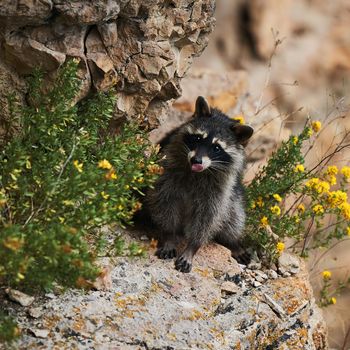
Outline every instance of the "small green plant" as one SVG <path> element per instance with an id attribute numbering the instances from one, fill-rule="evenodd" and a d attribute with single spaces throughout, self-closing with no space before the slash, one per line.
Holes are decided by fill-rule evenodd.
<path id="1" fill-rule="evenodd" d="M 350 278 L 348 278 L 342 282 L 338 282 L 338 286 L 334 286 L 331 282 L 332 278 L 332 273 L 328 270 L 324 270 L 322 273 L 323 283 L 322 290 L 321 288 L 320 295 L 319 304 L 324 307 L 327 306 L 331 305 L 336 304 L 337 300 L 336 297 L 346 286 L 350 284 Z"/>
<path id="2" fill-rule="evenodd" d="M 268 264 L 273 263 L 285 248 L 284 238 L 291 238 L 293 242 L 292 248 L 303 256 L 307 256 L 309 250 L 326 246 L 335 239 L 340 240 L 350 235 L 350 206 L 347 192 L 350 179 L 350 167 L 346 166 L 340 170 L 335 166 L 326 166 L 334 154 L 346 146 L 339 144 L 333 153 L 323 158 L 319 164 L 310 170 L 304 166 L 305 158 L 303 145 L 316 133 L 321 129 L 321 124 L 318 120 L 307 124 L 298 136 L 292 136 L 280 146 L 268 161 L 267 165 L 262 168 L 251 183 L 247 187 L 247 237 L 249 246 L 253 246 Z M 338 188 L 333 188 L 339 181 Z"/>
<path id="3" fill-rule="evenodd" d="M 0 344 L 5 343 L 9 345 L 19 337 L 20 333 L 15 321 L 9 316 L 5 314 L 2 312 L 0 312 Z"/>
<path id="4" fill-rule="evenodd" d="M 21 131 L 4 146 L 0 155 L 0 284 L 30 288 L 50 288 L 54 281 L 65 286 L 84 285 L 83 280 L 93 280 L 99 272 L 94 262 L 98 249 L 98 234 L 94 235 L 102 226 L 113 223 L 122 226 L 130 222 L 133 214 L 141 206 L 135 194 L 142 193 L 142 188 L 151 185 L 161 169 L 155 164 L 157 149 L 150 145 L 145 134 L 134 124 L 126 124 L 118 135 L 106 135 L 106 131 L 114 109 L 114 99 L 112 94 L 100 93 L 79 104 L 74 103 L 80 87 L 80 81 L 77 76 L 78 61 L 72 59 L 60 70 L 52 87 L 44 91 L 42 73 L 35 72 L 29 84 L 29 94 L 30 106 L 14 111 L 20 121 Z"/>

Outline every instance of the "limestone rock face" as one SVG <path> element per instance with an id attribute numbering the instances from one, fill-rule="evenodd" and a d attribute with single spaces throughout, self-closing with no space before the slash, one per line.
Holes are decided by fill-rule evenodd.
<path id="1" fill-rule="evenodd" d="M 7 310 L 16 307 L 21 330 L 23 335 L 17 345 L 17 349 L 44 348 L 105 349 L 121 349 L 126 350 L 149 349 L 199 350 L 206 349 L 218 350 L 273 349 L 291 349 L 320 350 L 327 349 L 326 334 L 321 312 L 315 303 L 304 264 L 300 263 L 300 271 L 286 278 L 279 276 L 269 277 L 271 270 L 265 271 L 239 266 L 230 256 L 230 252 L 221 246 L 211 245 L 201 249 L 195 258 L 193 271 L 187 275 L 174 270 L 174 262 L 161 260 L 154 256 L 154 248 L 150 248 L 148 258 L 118 258 L 111 270 L 112 283 L 108 291 L 91 291 L 84 293 L 80 291 L 70 290 L 61 295 L 50 294 L 34 302 L 36 310 L 46 310 L 32 317 L 33 307 L 27 309 L 5 299 L 4 306 Z M 40 328 L 40 334 L 34 332 Z"/>
<path id="2" fill-rule="evenodd" d="M 30 73 L 34 67 L 41 66 L 46 72 L 53 72 L 70 57 L 81 58 L 81 74 L 84 79 L 80 98 L 85 97 L 91 89 L 103 90 L 115 88 L 118 101 L 116 115 L 132 118 L 142 114 L 150 126 L 154 127 L 158 122 L 158 111 L 165 106 L 167 102 L 181 95 L 179 83 L 191 64 L 193 57 L 198 56 L 207 45 L 209 35 L 215 22 L 213 17 L 215 0 L 171 0 L 167 1 L 133 0 L 106 0 L 90 1 L 74 0 L 70 1 L 52 0 L 20 0 L 16 1 L 3 1 L 0 10 L 0 44 L 2 48 L 0 55 L 0 64 L 5 64 L 10 75 L 14 71 L 22 75 Z"/>

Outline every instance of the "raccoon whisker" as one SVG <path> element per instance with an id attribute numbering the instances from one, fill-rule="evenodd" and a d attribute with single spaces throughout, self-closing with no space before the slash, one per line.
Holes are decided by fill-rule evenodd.
<path id="1" fill-rule="evenodd" d="M 226 164 L 230 164 L 230 162 L 226 161 L 224 161 L 212 160 L 212 164 L 220 164 L 218 165 Z"/>
<path id="2" fill-rule="evenodd" d="M 207 169 L 210 169 L 212 171 L 218 172 L 223 174 L 227 172 L 227 169 L 222 168 L 213 166 L 211 166 Z"/>

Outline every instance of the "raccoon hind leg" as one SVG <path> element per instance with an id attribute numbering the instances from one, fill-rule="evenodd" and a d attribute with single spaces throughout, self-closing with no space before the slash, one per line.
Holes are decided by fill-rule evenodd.
<path id="1" fill-rule="evenodd" d="M 224 232 L 220 232 L 214 237 L 214 241 L 219 244 L 229 249 L 230 249 L 232 257 L 239 263 L 241 264 L 248 265 L 253 257 L 251 255 L 243 245 L 241 240 L 234 237 L 234 235 Z"/>

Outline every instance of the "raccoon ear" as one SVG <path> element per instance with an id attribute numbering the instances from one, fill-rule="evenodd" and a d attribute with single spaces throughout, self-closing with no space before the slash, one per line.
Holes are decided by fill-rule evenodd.
<path id="1" fill-rule="evenodd" d="M 205 98 L 201 96 L 199 96 L 196 101 L 194 117 L 209 117 L 211 114 L 210 108 Z"/>
<path id="2" fill-rule="evenodd" d="M 255 130 L 251 127 L 247 125 L 243 125 L 238 123 L 232 126 L 232 129 L 236 137 L 238 142 L 244 146 L 246 146 L 250 137 L 251 137 L 254 131 Z"/>

